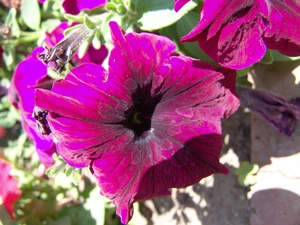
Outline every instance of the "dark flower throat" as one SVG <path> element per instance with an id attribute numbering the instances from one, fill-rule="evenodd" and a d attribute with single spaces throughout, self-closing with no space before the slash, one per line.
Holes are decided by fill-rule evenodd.
<path id="1" fill-rule="evenodd" d="M 151 94 L 150 89 L 151 91 L 151 85 L 141 88 L 139 87 L 132 97 L 134 103 L 132 107 L 126 112 L 126 119 L 123 123 L 123 124 L 126 128 L 130 129 L 134 132 L 137 137 L 140 137 L 143 133 L 151 128 L 151 119 L 155 109 L 157 105 L 160 101 L 162 97 L 163 96 L 158 96 L 152 97 Z"/>

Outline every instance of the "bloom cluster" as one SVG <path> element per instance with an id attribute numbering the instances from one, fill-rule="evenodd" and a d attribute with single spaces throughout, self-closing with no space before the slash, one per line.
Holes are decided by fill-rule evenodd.
<path id="1" fill-rule="evenodd" d="M 216 173 L 226 174 L 229 170 L 218 161 L 222 148 L 222 120 L 227 118 L 237 110 L 240 104 L 239 95 L 246 106 L 259 113 L 280 131 L 290 136 L 294 128 L 296 120 L 300 119 L 298 99 L 286 102 L 283 98 L 261 91 L 252 92 L 247 89 L 238 88 L 236 93 L 236 69 L 244 69 L 262 60 L 268 49 L 274 49 L 288 56 L 300 56 L 300 36 L 295 32 L 300 26 L 300 4 L 295 0 L 283 0 L 216 1 L 206 0 L 202 3 L 199 23 L 185 36 L 181 38 L 181 42 L 198 42 L 200 49 L 215 61 L 214 65 L 190 56 L 189 52 L 176 47 L 180 40 L 159 34 L 169 33 L 161 29 L 175 23 L 185 15 L 184 11 L 191 11 L 197 8 L 194 2 L 187 0 L 171 0 L 172 14 L 162 26 L 158 24 L 153 25 L 147 18 L 153 11 L 167 10 L 170 6 L 167 1 L 159 6 L 142 0 L 131 1 L 113 0 L 115 1 L 57 0 L 58 4 L 68 20 L 61 21 L 38 37 L 37 43 L 25 57 L 17 63 L 10 81 L 8 92 L 9 101 L 19 111 L 22 129 L 33 144 L 41 162 L 46 169 L 57 168 L 52 154 L 58 155 L 73 171 L 87 168 L 100 188 L 101 194 L 109 199 L 117 207 L 116 212 L 121 218 L 122 223 L 127 224 L 133 216 L 133 204 L 137 201 L 170 194 L 170 188 L 183 188 L 196 183 L 206 177 Z M 14 183 L 17 193 L 9 203 L 8 210 L 13 216 L 12 203 L 22 194 Z M 44 0 L 37 4 L 48 10 L 52 6 L 50 1 Z M 12 34 L 6 35 L 8 39 L 19 35 L 11 25 Z M 24 18 L 25 24 L 32 28 L 28 18 Z M 270 109 L 264 103 L 276 105 Z M 255 106 L 251 105 L 254 100 L 258 102 Z M 45 48 L 39 45 L 44 42 Z M 268 116 L 275 112 L 274 117 Z"/>

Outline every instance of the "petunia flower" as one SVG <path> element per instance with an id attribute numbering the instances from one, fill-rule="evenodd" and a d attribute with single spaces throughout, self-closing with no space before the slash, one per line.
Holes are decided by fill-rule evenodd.
<path id="1" fill-rule="evenodd" d="M 54 142 L 52 136 L 46 136 L 39 133 L 35 120 L 32 116 L 34 111 L 34 89 L 38 87 L 43 88 L 50 89 L 54 80 L 47 76 L 47 67 L 37 58 L 37 54 L 45 50 L 41 47 L 39 47 L 33 51 L 32 55 L 30 55 L 25 59 L 19 63 L 13 75 L 9 89 L 9 97 L 10 101 L 16 108 L 20 110 L 22 128 L 31 141 L 32 140 L 36 148 L 40 161 L 44 164 L 46 168 L 50 167 L 54 162 L 52 158 L 52 154 L 56 151 L 56 147 Z"/>
<path id="2" fill-rule="evenodd" d="M 205 0 L 203 4 L 199 23 L 194 27 L 192 31 L 181 39 L 182 42 L 190 42 L 197 41 L 201 49 L 214 60 L 225 67 L 236 69 L 242 69 L 254 64 L 262 59 L 266 52 L 267 48 L 277 50 L 284 55 L 293 56 L 300 56 L 300 37 L 299 33 L 300 21 L 300 2 L 297 0 L 252 0 L 242 1 L 236 0 L 232 1 L 222 0 L 215 1 L 211 0 Z"/>
<path id="3" fill-rule="evenodd" d="M 64 0 L 62 5 L 66 13 L 72 14 L 75 15 L 79 13 L 83 10 L 89 10 L 89 11 L 94 9 L 105 5 L 107 1 L 105 0 Z"/>
<path id="4" fill-rule="evenodd" d="M 177 12 L 186 4 L 191 0 L 174 0 L 175 4 L 174 2 L 174 10 Z"/>
<path id="5" fill-rule="evenodd" d="M 237 87 L 237 92 L 241 100 L 241 105 L 248 108 L 257 115 L 280 132 L 288 136 L 290 136 L 294 131 L 297 120 L 300 120 L 300 98 L 293 99 L 291 100 L 287 100 L 284 98 L 267 91 L 261 90 L 252 89 L 243 87 Z"/>
<path id="6" fill-rule="evenodd" d="M 51 91 L 36 89 L 35 104 L 39 107 L 49 112 L 47 119 L 51 130 L 57 141 L 58 152 L 68 164 L 76 168 L 89 167 L 91 171 L 98 181 L 102 194 L 110 199 L 117 207 L 117 214 L 121 217 L 122 223 L 127 223 L 133 215 L 133 203 L 139 200 L 170 194 L 169 189 L 189 186 L 214 173 L 228 173 L 227 168 L 219 162 L 219 155 L 222 147 L 221 120 L 235 112 L 239 105 L 239 101 L 234 92 L 235 82 L 235 71 L 223 68 L 218 68 L 203 62 L 181 55 L 174 54 L 176 47 L 174 43 L 165 37 L 147 33 L 136 34 L 132 33 L 125 34 L 115 22 L 111 22 L 110 27 L 114 47 L 109 58 L 109 71 L 96 64 L 84 64 L 71 70 L 66 78 L 55 82 Z"/>
<path id="7" fill-rule="evenodd" d="M 18 180 L 14 177 L 10 175 L 11 167 L 11 165 L 7 162 L 0 158 L 0 172 L 1 170 L 0 177 L 0 202 L 2 202 L 4 207 L 8 211 L 12 218 L 14 218 L 13 209 L 13 204 L 20 198 L 21 194 L 21 190 L 19 189 L 19 185 Z"/>
<path id="8" fill-rule="evenodd" d="M 65 63 L 69 60 L 75 66 L 84 63 L 92 62 L 98 64 L 102 64 L 105 59 L 108 55 L 108 51 L 104 44 L 101 45 L 100 49 L 95 49 L 91 44 L 88 48 L 87 51 L 83 57 L 79 58 L 78 54 L 74 49 L 70 50 L 71 43 L 74 42 L 73 37 L 65 37 L 64 32 L 69 26 L 67 22 L 62 22 L 55 28 L 50 32 L 46 34 L 45 42 L 49 51 L 48 55 L 52 56 L 54 51 L 59 52 L 57 53 L 63 56 L 59 56 L 62 61 L 62 65 L 56 63 L 51 67 L 59 72 L 64 69 Z M 43 59 L 47 65 L 49 64 L 47 56 L 43 56 L 47 60 Z M 71 56 L 63 54 L 60 53 L 71 52 Z M 76 33 L 72 35 L 78 36 L 83 35 Z M 79 38 L 78 43 L 82 40 Z M 58 61 L 55 57 L 54 61 Z M 51 58 L 50 65 L 53 60 Z M 79 45 L 77 42 L 77 48 Z M 67 58 L 66 62 L 65 62 L 65 58 Z"/>

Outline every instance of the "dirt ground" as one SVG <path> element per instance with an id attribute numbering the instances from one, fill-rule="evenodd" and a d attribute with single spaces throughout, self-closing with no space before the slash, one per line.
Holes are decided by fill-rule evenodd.
<path id="1" fill-rule="evenodd" d="M 250 201 L 247 198 L 247 193 L 249 189 L 242 186 L 238 183 L 235 170 L 240 164 L 244 160 L 250 161 L 250 114 L 246 112 L 241 108 L 235 114 L 228 119 L 223 121 L 223 138 L 224 142 L 222 154 L 220 161 L 228 167 L 229 171 L 228 175 L 217 174 L 204 179 L 199 183 L 185 189 L 174 189 L 171 196 L 157 198 L 139 203 L 139 207 L 140 215 L 136 214 L 134 220 L 140 221 L 139 225 L 159 225 L 163 224 L 174 225 L 249 225 L 249 220 L 251 213 Z"/>

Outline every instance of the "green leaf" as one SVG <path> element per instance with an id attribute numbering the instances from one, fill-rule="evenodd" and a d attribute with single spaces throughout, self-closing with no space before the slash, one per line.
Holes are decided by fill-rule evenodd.
<path id="1" fill-rule="evenodd" d="M 64 188 L 69 190 L 74 187 L 73 180 L 71 177 L 66 176 L 66 174 L 62 173 L 58 173 L 57 175 L 53 176 L 54 185 L 60 187 Z M 72 169 L 70 169 L 70 173 L 72 173 L 74 169 L 75 168 L 68 167 Z"/>
<path id="2" fill-rule="evenodd" d="M 9 159 L 10 162 L 16 163 L 18 159 L 21 159 L 21 155 L 23 154 L 23 150 L 27 139 L 27 137 L 25 133 L 21 133 L 21 134 L 16 141 L 12 142 L 10 142 L 8 147 L 4 149 L 4 154 L 7 159 Z"/>
<path id="3" fill-rule="evenodd" d="M 82 59 L 84 55 L 85 55 L 92 40 L 89 38 L 85 40 L 81 43 L 83 44 L 80 44 L 78 51 L 78 56 L 81 60 Z"/>
<path id="4" fill-rule="evenodd" d="M 83 205 L 86 210 L 90 212 L 92 217 L 96 222 L 97 225 L 104 225 L 105 219 L 105 206 L 106 202 L 105 197 L 104 197 L 100 195 L 100 191 L 98 186 L 95 186 L 95 187 L 90 193 L 89 197 Z"/>
<path id="5" fill-rule="evenodd" d="M 68 20 L 79 22 L 83 22 L 84 20 L 84 15 L 79 15 L 65 14 L 64 17 Z"/>
<path id="6" fill-rule="evenodd" d="M 18 38 L 19 38 L 20 34 L 20 30 L 19 25 L 16 18 L 17 12 L 15 8 L 11 8 L 8 13 L 5 20 L 5 24 L 11 29 L 11 36 Z"/>
<path id="7" fill-rule="evenodd" d="M 62 7 L 61 6 L 61 1 L 59 0 L 46 0 L 42 5 L 42 16 L 45 16 L 47 19 L 48 17 L 55 18 L 60 18 L 62 19 L 65 14 L 65 13 Z"/>
<path id="8" fill-rule="evenodd" d="M 147 31 L 156 30 L 168 26 L 176 22 L 184 15 L 198 5 L 195 2 L 191 1 L 186 4 L 180 11 L 176 13 L 173 8 L 174 8 L 174 0 L 163 0 L 165 1 L 157 0 L 148 1 L 142 0 L 136 0 L 137 25 L 143 30 L 149 30 Z"/>
<path id="9" fill-rule="evenodd" d="M 44 32 L 49 32 L 51 31 L 61 23 L 62 22 L 58 19 L 47 19 L 47 20 L 42 22 L 41 25 L 41 30 L 46 31 Z"/>
<path id="10" fill-rule="evenodd" d="M 72 225 L 72 222 L 69 216 L 65 216 L 57 220 L 54 221 L 50 221 L 46 224 L 51 225 Z"/>
<path id="11" fill-rule="evenodd" d="M 116 11 L 116 5 L 114 3 L 110 2 L 109 1 L 106 5 L 106 9 L 109 10 Z"/>
<path id="12" fill-rule="evenodd" d="M 246 75 L 247 75 L 247 74 L 250 70 L 252 67 L 251 65 L 250 67 L 240 70 L 235 71 L 237 72 L 237 77 L 242 77 Z"/>
<path id="13" fill-rule="evenodd" d="M 21 6 L 21 17 L 24 21 L 27 26 L 33 30 L 38 30 L 40 25 L 41 17 L 38 1 L 36 0 L 23 0 Z"/>
<path id="14" fill-rule="evenodd" d="M 64 35 L 65 37 L 76 31 L 76 30 L 81 28 L 82 26 L 82 24 L 79 24 L 75 25 L 64 30 Z"/>
<path id="15" fill-rule="evenodd" d="M 87 28 L 92 29 L 94 29 L 96 26 L 92 20 L 91 22 L 91 20 L 86 14 L 84 17 L 84 24 L 85 24 Z"/>
<path id="16" fill-rule="evenodd" d="M 92 42 L 92 44 L 94 48 L 99 50 L 101 46 L 101 33 L 100 29 L 97 29 L 94 35 Z"/>
<path id="17" fill-rule="evenodd" d="M 4 50 L 3 56 L 3 60 L 6 66 L 9 70 L 11 70 L 13 66 L 15 58 L 15 54 L 16 54 L 14 46 L 10 44 L 9 44 L 2 46 Z"/>
<path id="18" fill-rule="evenodd" d="M 53 154 L 54 165 L 49 168 L 45 171 L 45 174 L 50 177 L 53 177 L 58 174 L 64 171 L 65 171 L 65 169 L 67 165 L 65 161 L 60 156 L 56 154 Z"/>
<path id="19" fill-rule="evenodd" d="M 257 183 L 257 179 L 256 175 L 259 169 L 259 166 L 256 164 L 251 164 L 251 163 L 247 161 L 243 161 L 240 167 L 235 171 L 238 177 L 238 181 L 241 185 L 246 186 L 255 185 L 253 184 Z"/>
<path id="20" fill-rule="evenodd" d="M 125 15 L 127 13 L 127 9 L 122 5 L 118 5 L 116 9 L 117 12 L 121 15 Z"/>
<path id="21" fill-rule="evenodd" d="M 7 110 L 3 111 L 0 112 L 0 126 L 6 128 L 10 128 L 14 126 L 19 119 L 20 117 L 19 112 L 12 106 L 10 106 L 8 112 Z"/>
<path id="22" fill-rule="evenodd" d="M 91 215 L 91 212 L 87 210 L 82 206 L 84 205 L 73 205 L 73 206 L 61 208 L 63 209 L 58 212 L 58 216 L 62 218 L 68 216 L 71 220 L 71 224 L 74 225 L 98 225 L 95 220 Z"/>
<path id="23" fill-rule="evenodd" d="M 114 21 L 118 23 L 119 24 L 121 24 L 121 20 L 122 20 L 120 16 L 114 13 L 110 12 L 111 13 L 107 14 L 102 23 L 100 27 L 101 33 L 101 42 L 104 43 L 109 43 L 111 40 L 110 30 L 109 23 L 110 21 Z M 124 27 L 123 28 L 124 30 Z"/>
<path id="24" fill-rule="evenodd" d="M 275 50 L 270 50 L 272 54 L 273 58 L 273 61 L 293 61 L 300 60 L 300 56 L 292 57 L 287 56 L 282 54 Z"/>
<path id="25" fill-rule="evenodd" d="M 193 11 L 189 12 L 178 21 L 177 26 L 177 33 L 180 38 L 186 35 L 187 34 L 198 24 L 199 20 L 199 13 L 197 13 Z M 200 49 L 198 44 L 197 42 L 193 42 L 191 43 L 182 43 L 183 48 L 193 57 L 200 59 L 207 62 L 214 62 L 209 56 Z"/>
<path id="26" fill-rule="evenodd" d="M 273 61 L 273 57 L 271 52 L 268 48 L 266 52 L 266 53 L 263 58 L 260 62 L 260 63 L 267 64 L 271 64 Z"/>
<path id="27" fill-rule="evenodd" d="M 82 178 L 82 170 L 80 169 L 74 169 L 72 173 L 73 183 L 74 185 L 78 185 L 79 182 Z"/>
<path id="28" fill-rule="evenodd" d="M 62 163 L 58 165 L 54 165 L 46 170 L 45 173 L 48 177 L 52 177 L 56 176 L 59 173 L 64 171 L 65 165 L 66 164 Z"/>

